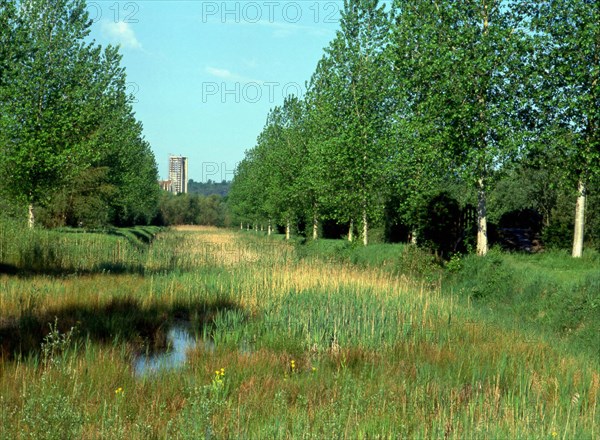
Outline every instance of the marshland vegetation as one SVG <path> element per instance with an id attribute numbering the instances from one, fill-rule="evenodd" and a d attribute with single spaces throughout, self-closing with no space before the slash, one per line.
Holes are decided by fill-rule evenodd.
<path id="1" fill-rule="evenodd" d="M 598 356 L 598 255 L 592 254 L 576 260 L 553 254 L 526 256 L 492 253 L 484 258 L 454 259 L 444 267 L 411 245 L 354 246 L 334 240 L 300 244 L 252 233 L 206 228 L 155 229 L 149 228 L 115 229 L 107 233 L 29 230 L 3 225 L 1 235 L 3 265 L 0 280 L 0 396 L 1 402 L 0 438 L 289 438 L 359 437 L 434 438 L 593 438 L 598 436 L 600 380 Z M 140 355 L 164 351 L 169 329 L 184 321 L 197 341 L 181 367 L 139 374 L 134 365 Z"/>

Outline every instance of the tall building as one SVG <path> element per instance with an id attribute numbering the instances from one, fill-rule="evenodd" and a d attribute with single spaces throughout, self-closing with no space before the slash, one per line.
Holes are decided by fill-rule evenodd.
<path id="1" fill-rule="evenodd" d="M 171 191 L 176 194 L 181 193 L 188 193 L 188 158 L 181 156 L 169 156 L 169 179 L 171 183 Z"/>

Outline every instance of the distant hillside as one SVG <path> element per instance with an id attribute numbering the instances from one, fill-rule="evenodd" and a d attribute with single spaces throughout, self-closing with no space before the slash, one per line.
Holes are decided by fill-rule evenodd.
<path id="1" fill-rule="evenodd" d="M 188 192 L 194 194 L 198 194 L 208 196 L 213 194 L 217 194 L 224 197 L 229 193 L 231 182 L 229 182 L 224 180 L 220 182 L 215 182 L 209 179 L 207 182 L 196 182 L 190 179 L 188 183 Z"/>

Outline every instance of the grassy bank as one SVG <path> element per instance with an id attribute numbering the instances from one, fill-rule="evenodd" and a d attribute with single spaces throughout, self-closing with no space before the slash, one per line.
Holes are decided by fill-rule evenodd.
<path id="1" fill-rule="evenodd" d="M 0 220 L 0 273 L 19 274 L 53 274 L 57 275 L 109 271 L 128 271 L 141 270 L 145 261 L 146 244 L 150 243 L 159 231 L 159 227 L 110 228 L 99 230 L 64 228 L 53 230 L 24 228 L 21 224 Z"/>
<path id="2" fill-rule="evenodd" d="M 447 262 L 438 261 L 431 255 L 413 246 L 401 244 L 379 244 L 366 247 L 338 240 L 321 240 L 298 245 L 298 254 L 306 258 L 352 263 L 358 267 L 383 270 L 393 274 L 419 279 L 433 286 L 438 286 L 446 295 L 455 296 L 466 307 L 472 306 L 479 319 L 496 323 L 506 328 L 515 328 L 525 333 L 544 334 L 573 351 L 582 351 L 600 360 L 600 254 L 594 251 L 587 251 L 582 259 L 574 259 L 565 251 L 551 251 L 537 254 L 509 253 L 492 249 L 484 259 L 473 255 L 461 257 L 456 256 Z"/>
<path id="3" fill-rule="evenodd" d="M 368 254 L 353 262 L 336 256 L 315 257 L 282 242 L 229 231 L 188 229 L 162 232 L 153 241 L 126 254 L 137 270 L 115 272 L 92 270 L 70 273 L 21 273 L 0 275 L 0 335 L 11 344 L 4 349 L 0 369 L 0 438 L 24 438 L 330 438 L 384 437 L 407 438 L 591 438 L 598 436 L 600 375 L 589 353 L 575 353 L 552 343 L 553 334 L 541 335 L 482 318 L 479 308 L 462 299 L 463 292 L 442 292 L 437 270 L 432 264 L 425 280 L 388 267 L 370 267 Z M 188 321 L 202 342 L 189 353 L 189 360 L 181 369 L 137 376 L 132 362 L 138 351 L 161 349 L 168 325 L 179 320 Z M 129 242 L 123 237 L 103 236 L 107 247 Z M 81 266 L 94 269 L 105 259 L 92 255 Z"/>

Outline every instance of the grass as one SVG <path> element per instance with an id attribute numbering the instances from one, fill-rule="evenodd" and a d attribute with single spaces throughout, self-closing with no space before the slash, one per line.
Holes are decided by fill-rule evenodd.
<path id="1" fill-rule="evenodd" d="M 384 260 L 371 260 L 370 251 L 330 242 L 297 247 L 251 234 L 205 228 L 163 231 L 140 247 L 124 236 L 96 234 L 93 239 L 103 251 L 81 254 L 64 256 L 58 272 L 49 267 L 37 272 L 17 266 L 17 249 L 4 255 L 19 271 L 0 275 L 0 335 L 5 346 L 0 364 L 0 438 L 325 438 L 597 438 L 599 421 L 600 374 L 591 350 L 574 351 L 563 346 L 561 333 L 542 331 L 543 326 L 523 328 L 511 325 L 506 311 L 489 309 L 493 294 L 485 292 L 476 299 L 466 283 L 478 261 L 461 260 L 451 275 L 409 247 L 380 247 Z M 189 320 L 197 333 L 213 344 L 200 344 L 189 353 L 188 363 L 179 370 L 138 377 L 133 372 L 133 357 L 139 350 L 152 345 L 159 347 L 169 322 Z M 84 234 L 60 233 L 47 239 L 58 252 L 82 252 L 70 243 Z M 543 264 L 520 255 L 500 257 L 508 272 L 526 260 L 542 274 L 554 269 Z M 592 276 L 597 263 L 593 259 L 573 268 L 582 279 Z M 106 262 L 129 268 L 120 272 L 98 270 Z M 412 258 L 428 262 L 425 269 L 417 267 Z M 126 251 L 116 256 L 116 244 Z M 325 249 L 342 245 L 341 252 Z"/>
<path id="2" fill-rule="evenodd" d="M 555 343 L 561 343 L 570 351 L 587 353 L 593 358 L 600 361 L 600 254 L 590 251 L 581 259 L 573 259 L 565 252 L 557 251 L 534 255 L 501 253 L 493 249 L 485 259 L 469 256 L 456 264 L 460 269 L 446 275 L 444 290 L 473 302 L 482 314 L 488 315 L 488 319 L 499 321 L 505 326 L 513 325 L 525 332 L 549 335 Z"/>
<path id="3" fill-rule="evenodd" d="M 62 230 L 26 229 L 18 224 L 4 221 L 0 223 L 0 273 L 19 274 L 50 274 L 57 275 L 102 272 L 138 272 L 144 269 L 146 247 L 143 243 L 148 243 L 161 228 L 155 227 L 139 227 L 93 231 L 63 228 Z"/>
<path id="4" fill-rule="evenodd" d="M 584 352 L 600 360 L 600 253 L 588 249 L 582 259 L 573 259 L 568 252 L 556 250 L 538 254 L 508 253 L 492 249 L 484 259 L 473 255 L 463 257 L 455 256 L 448 262 L 436 261 L 434 257 L 413 246 L 401 244 L 378 244 L 366 247 L 359 244 L 336 240 L 319 240 L 297 246 L 302 258 L 353 263 L 359 267 L 382 270 L 394 274 L 422 280 L 433 288 L 440 288 L 445 295 L 454 296 L 465 306 L 473 306 L 477 319 L 495 322 L 505 327 L 517 327 L 524 333 L 547 334 L 557 343 L 562 343 L 567 350 Z"/>

